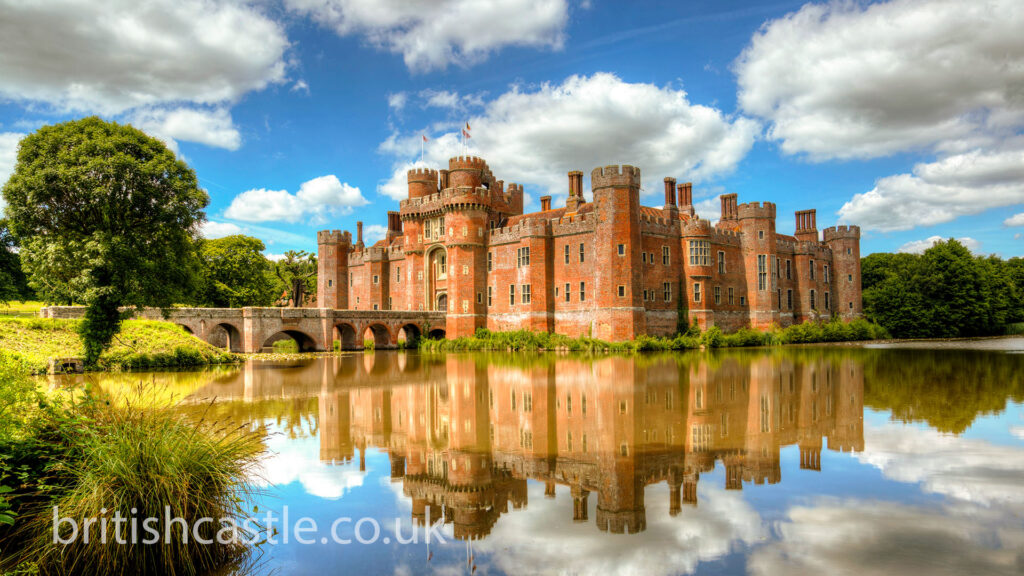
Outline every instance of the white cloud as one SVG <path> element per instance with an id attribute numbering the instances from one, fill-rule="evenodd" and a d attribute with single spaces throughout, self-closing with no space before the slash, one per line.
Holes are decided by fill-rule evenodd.
<path id="1" fill-rule="evenodd" d="M 141 3 L 132 0 L 23 2 L 15 0 L 0 0 L 0 38 L 4 38 L 0 51 L 0 96 L 18 101 L 43 102 L 65 111 L 91 111 L 114 115 L 133 108 L 187 102 L 216 105 L 236 101 L 244 94 L 285 80 L 286 65 L 283 56 L 289 45 L 283 27 L 250 4 L 211 0 L 157 0 Z"/>
<path id="2" fill-rule="evenodd" d="M 1013 227 L 1020 226 L 1024 226 L 1024 213 L 1018 213 L 1003 221 L 1004 226 Z"/>
<path id="3" fill-rule="evenodd" d="M 241 234 L 243 231 L 241 227 L 232 223 L 211 221 L 207 220 L 202 225 L 200 231 L 203 237 L 209 239 L 215 239 L 233 235 Z"/>
<path id="4" fill-rule="evenodd" d="M 461 95 L 457 92 L 451 91 L 440 91 L 427 89 L 420 92 L 419 96 L 423 101 L 423 108 L 436 108 L 447 109 L 453 111 L 463 110 L 469 107 L 479 107 L 484 105 L 483 99 L 481 94 L 475 94 Z"/>
<path id="5" fill-rule="evenodd" d="M 289 91 L 296 92 L 304 92 L 308 95 L 310 93 L 310 89 L 308 83 L 303 79 L 298 79 L 293 85 Z"/>
<path id="6" fill-rule="evenodd" d="M 989 209 L 1024 203 L 1024 143 L 1018 139 L 1006 143 L 1003 149 L 990 151 L 978 150 L 952 155 L 936 162 L 916 164 L 911 174 L 900 174 L 879 179 L 872 190 L 856 195 L 838 211 L 842 221 L 859 224 L 865 228 L 885 231 L 902 230 L 948 222 L 962 215 L 977 214 Z"/>
<path id="7" fill-rule="evenodd" d="M 736 62 L 741 108 L 771 121 L 769 137 L 780 141 L 786 153 L 806 153 L 813 159 L 877 157 L 912 149 L 943 149 L 954 153 L 981 145 L 994 137 L 1011 135 L 1024 124 L 1024 98 L 1020 97 L 1024 78 L 1024 34 L 1024 5 L 1018 0 L 993 0 L 971 4 L 956 0 L 895 0 L 884 3 L 837 2 L 804 5 L 800 10 L 763 26 Z"/>
<path id="8" fill-rule="evenodd" d="M 11 132 L 0 133 L 0 188 L 2 188 L 14 170 L 17 160 L 18 143 L 26 134 Z M 0 209 L 2 209 L 4 204 L 2 197 L 0 197 Z"/>
<path id="9" fill-rule="evenodd" d="M 938 242 L 946 240 L 944 237 L 936 235 L 923 240 L 910 241 L 902 245 L 897 251 L 901 253 L 907 253 L 920 254 Z M 982 244 L 979 241 L 969 237 L 955 238 L 973 253 L 979 253 Z"/>
<path id="10" fill-rule="evenodd" d="M 717 109 L 689 103 L 685 91 L 650 84 L 628 83 L 609 73 L 570 77 L 560 84 L 544 84 L 531 90 L 516 87 L 483 105 L 483 112 L 469 119 L 472 129 L 469 152 L 486 158 L 498 179 L 536 186 L 551 194 L 565 197 L 567 190 L 566 171 L 580 168 L 588 176 L 593 167 L 609 164 L 628 163 L 640 166 L 645 173 L 645 194 L 660 194 L 660 179 L 668 174 L 696 182 L 731 172 L 749 151 L 760 129 L 755 122 L 745 118 L 728 118 Z M 419 133 L 394 134 L 380 145 L 380 151 L 397 159 L 394 175 L 380 186 L 380 192 L 398 200 L 407 196 L 405 171 L 417 164 L 421 140 Z M 429 140 L 425 152 L 425 164 L 445 167 L 449 157 L 461 154 L 461 122 L 444 127 L 446 132 Z"/>
<path id="11" fill-rule="evenodd" d="M 387 227 L 382 225 L 372 224 L 364 227 L 364 244 L 372 244 L 384 238 L 387 233 Z"/>
<path id="12" fill-rule="evenodd" d="M 209 109 L 187 108 L 166 109 L 162 108 L 146 108 L 133 111 L 128 117 L 131 124 L 149 134 L 167 142 L 172 149 L 177 150 L 176 140 L 195 142 L 236 151 L 241 145 L 241 135 L 234 125 L 229 111 L 224 108 Z"/>
<path id="13" fill-rule="evenodd" d="M 388 104 L 389 107 L 397 111 L 403 110 L 407 102 L 408 96 L 405 92 L 399 92 L 397 93 L 389 94 L 387 98 Z"/>
<path id="14" fill-rule="evenodd" d="M 268 260 L 275 261 L 279 261 L 284 259 L 285 255 L 282 253 L 266 253 L 265 251 L 264 255 Z"/>
<path id="15" fill-rule="evenodd" d="M 491 0 L 485 3 L 474 0 L 437 0 L 430 2 L 414 2 L 407 0 L 286 0 L 285 4 L 292 11 L 309 16 L 322 25 L 332 28 L 339 35 L 361 35 L 371 46 L 402 55 L 406 66 L 414 72 L 446 67 L 450 64 L 464 66 L 481 62 L 492 52 L 507 46 L 520 46 L 560 49 L 564 41 L 564 29 L 568 21 L 568 0 Z"/>
<path id="16" fill-rule="evenodd" d="M 369 204 L 358 188 L 341 182 L 334 174 L 316 178 L 303 183 L 296 195 L 283 190 L 251 189 L 240 194 L 234 198 L 225 213 L 226 217 L 248 222 L 280 221 L 297 222 L 306 217 L 310 217 L 313 223 L 324 223 L 328 215 L 350 213 L 352 208 Z"/>

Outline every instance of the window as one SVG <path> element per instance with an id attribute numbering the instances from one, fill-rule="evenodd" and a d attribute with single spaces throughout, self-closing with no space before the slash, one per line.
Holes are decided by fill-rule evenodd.
<path id="1" fill-rule="evenodd" d="M 571 414 L 572 412 L 572 400 L 571 396 L 568 392 L 566 395 L 566 410 L 567 414 Z"/>
<path id="2" fill-rule="evenodd" d="M 643 292 L 643 301 L 647 301 L 648 299 L 648 290 L 645 289 Z"/>
<path id="3" fill-rule="evenodd" d="M 618 244 L 617 247 L 617 251 L 619 256 L 624 256 L 625 254 L 625 245 L 623 244 Z"/>
<path id="4" fill-rule="evenodd" d="M 438 259 L 439 267 L 439 274 L 441 278 L 445 278 L 447 270 L 446 259 L 446 254 L 441 254 Z"/>
<path id="5" fill-rule="evenodd" d="M 625 295 L 625 286 L 623 285 L 619 285 L 618 288 L 618 296 L 620 297 L 624 297 Z"/>
<path id="6" fill-rule="evenodd" d="M 662 246 L 662 255 L 663 265 L 670 265 L 670 248 L 667 246 Z"/>
<path id="7" fill-rule="evenodd" d="M 569 283 L 566 283 L 564 289 L 564 297 L 566 302 L 570 301 L 571 292 Z"/>
<path id="8" fill-rule="evenodd" d="M 852 274 L 849 274 L 848 277 L 848 282 L 852 282 Z"/>
<path id="9" fill-rule="evenodd" d="M 715 286 L 714 289 L 714 301 L 716 305 L 721 304 L 721 287 L 719 286 Z"/>
<path id="10" fill-rule="evenodd" d="M 377 310 L 379 309 L 378 304 L 374 304 L 373 306 L 373 310 Z"/>
<path id="11" fill-rule="evenodd" d="M 852 301 L 848 303 L 849 309 L 853 310 L 853 305 Z"/>
<path id="12" fill-rule="evenodd" d="M 689 240 L 689 262 L 691 266 L 705 266 L 708 264 L 709 242 L 702 240 Z"/>
<path id="13" fill-rule="evenodd" d="M 585 301 L 585 282 L 580 282 L 579 289 L 580 297 L 580 301 Z"/>
<path id="14" fill-rule="evenodd" d="M 723 274 L 726 272 L 725 259 L 725 251 L 718 251 L 718 270 L 719 274 Z"/>
<path id="15" fill-rule="evenodd" d="M 482 292 L 478 292 L 477 295 L 477 302 L 478 304 L 482 303 L 483 294 Z"/>
<path id="16" fill-rule="evenodd" d="M 848 247 L 846 250 L 847 255 L 851 255 L 852 251 L 851 248 Z"/>
<path id="17" fill-rule="evenodd" d="M 564 260 L 565 264 L 569 264 L 570 256 L 570 248 L 568 244 L 567 243 L 564 247 Z"/>
<path id="18" fill-rule="evenodd" d="M 758 280 L 758 290 L 763 291 L 767 289 L 767 255 L 761 254 L 757 256 Z"/>
<path id="19" fill-rule="evenodd" d="M 487 293 L 488 293 L 487 300 L 487 305 L 488 307 L 492 306 L 493 300 L 493 288 L 492 286 L 488 286 Z"/>
<path id="20" fill-rule="evenodd" d="M 663 282 L 664 302 L 671 302 L 672 295 L 671 284 L 670 282 Z"/>
<path id="21" fill-rule="evenodd" d="M 463 265 L 462 270 L 462 274 L 464 275 L 468 275 L 469 269 L 468 265 Z"/>
<path id="22" fill-rule="evenodd" d="M 764 239 L 764 230 L 759 230 L 758 233 L 758 238 L 760 239 Z"/>
<path id="23" fill-rule="evenodd" d="M 333 284 L 333 282 L 330 278 L 328 281 L 328 287 L 331 287 Z"/>
<path id="24" fill-rule="evenodd" d="M 825 283 L 829 283 L 829 276 L 830 278 L 829 270 L 829 266 L 830 265 L 827 264 L 823 265 L 823 279 Z"/>
<path id="25" fill-rule="evenodd" d="M 786 259 L 786 278 L 787 280 L 791 279 L 791 260 Z"/>
<path id="26" fill-rule="evenodd" d="M 514 305 L 515 303 L 515 286 L 513 285 L 509 285 L 509 298 L 510 306 Z"/>
<path id="27" fill-rule="evenodd" d="M 587 413 L 587 400 L 586 395 L 584 392 L 581 397 L 581 410 L 584 417 Z"/>
<path id="28" fill-rule="evenodd" d="M 793 301 L 792 296 L 793 292 L 792 289 L 788 289 L 790 290 L 787 290 L 787 308 L 791 310 L 793 307 Z"/>
<path id="29" fill-rule="evenodd" d="M 491 272 L 493 268 L 493 253 L 488 251 L 487 256 L 487 272 Z"/>
<path id="30" fill-rule="evenodd" d="M 527 284 L 521 286 L 521 301 L 523 304 L 527 304 L 531 302 L 531 285 Z"/>
<path id="31" fill-rule="evenodd" d="M 739 300 L 740 302 L 740 306 L 746 306 L 746 300 L 745 296 L 740 296 Z"/>
<path id="32" fill-rule="evenodd" d="M 701 302 L 701 283 L 694 283 L 693 288 L 693 302 Z"/>
<path id="33" fill-rule="evenodd" d="M 530 247 L 524 247 L 517 250 L 517 267 L 529 266 L 530 262 Z"/>
<path id="34" fill-rule="evenodd" d="M 811 280 L 815 280 L 815 261 L 810 259 L 809 264 L 809 276 Z"/>
<path id="35" fill-rule="evenodd" d="M 728 303 L 730 306 L 734 304 L 734 288 L 729 286 L 728 291 Z"/>
<path id="36" fill-rule="evenodd" d="M 825 310 L 829 310 L 830 308 L 830 293 L 825 291 L 824 296 L 824 306 Z"/>
<path id="37" fill-rule="evenodd" d="M 396 283 L 401 283 L 401 267 L 397 265 L 396 270 Z"/>
<path id="38" fill-rule="evenodd" d="M 811 290 L 810 291 L 810 307 L 812 310 L 816 309 L 816 293 L 814 289 L 813 289 Z"/>
<path id="39" fill-rule="evenodd" d="M 516 392 L 513 388 L 513 390 L 511 390 L 511 410 L 515 412 L 517 405 L 516 396 Z"/>
<path id="40" fill-rule="evenodd" d="M 585 246 L 582 242 L 579 245 L 579 260 L 581 263 L 585 262 Z"/>
<path id="41" fill-rule="evenodd" d="M 647 254 L 648 253 L 644 252 L 642 254 L 642 261 L 645 265 L 647 262 Z"/>

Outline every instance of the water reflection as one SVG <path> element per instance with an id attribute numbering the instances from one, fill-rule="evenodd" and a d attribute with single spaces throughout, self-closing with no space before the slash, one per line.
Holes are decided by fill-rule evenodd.
<path id="1" fill-rule="evenodd" d="M 319 574 L 343 562 L 354 571 L 409 573 L 444 567 L 454 574 L 481 565 L 493 573 L 636 573 L 747 572 L 761 574 L 852 571 L 879 574 L 925 569 L 935 573 L 1018 573 L 1024 566 L 1024 438 L 1024 356 L 983 350 L 882 350 L 807 348 L 637 357 L 514 356 L 509 354 L 428 356 L 400 353 L 350 355 L 295 362 L 251 362 L 239 368 L 212 372 L 151 375 L 188 397 L 184 402 L 215 417 L 263 425 L 270 431 L 267 476 L 280 492 L 275 499 L 316 517 L 400 516 L 408 526 L 442 522 L 448 535 L 468 542 L 466 552 L 378 546 L 343 552 L 330 547 L 272 549 L 271 565 L 288 573 Z M 113 392 L 139 376 L 87 376 Z"/>

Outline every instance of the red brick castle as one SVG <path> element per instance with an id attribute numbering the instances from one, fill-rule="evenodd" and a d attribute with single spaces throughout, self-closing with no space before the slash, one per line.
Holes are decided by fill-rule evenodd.
<path id="1" fill-rule="evenodd" d="M 671 335 L 685 322 L 731 331 L 746 326 L 761 328 L 840 316 L 847 320 L 861 315 L 860 231 L 857 226 L 830 227 L 819 237 L 814 210 L 796 212 L 795 236 L 776 233 L 776 206 L 770 202 L 737 204 L 737 194 L 721 195 L 721 217 L 716 226 L 698 217 L 692 202 L 692 185 L 665 178 L 665 205 L 659 208 L 640 205 L 641 170 L 629 165 L 598 167 L 591 172 L 592 202 L 584 200 L 582 171 L 569 172 L 567 205 L 552 209 L 550 196 L 541 197 L 541 211 L 523 215 L 523 186 L 496 180 L 484 159 L 468 156 L 451 158 L 447 170 L 415 169 L 408 172 L 409 199 L 401 201 L 400 212 L 389 212 L 386 238 L 369 247 L 363 244 L 361 221 L 355 244 L 349 232 L 319 231 L 318 307 L 366 310 L 446 310 L 447 337 L 470 335 L 482 326 L 495 331 L 525 329 L 614 340 L 630 339 L 642 334 Z"/>

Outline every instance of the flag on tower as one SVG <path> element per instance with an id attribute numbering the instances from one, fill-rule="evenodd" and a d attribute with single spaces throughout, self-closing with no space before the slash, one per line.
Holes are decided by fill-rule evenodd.
<path id="1" fill-rule="evenodd" d="M 424 135 L 422 135 L 422 139 L 424 143 L 429 141 L 429 139 Z"/>
<path id="2" fill-rule="evenodd" d="M 466 124 L 466 128 L 465 128 L 468 133 L 471 130 L 470 125 L 467 120 Z"/>
<path id="3" fill-rule="evenodd" d="M 471 136 L 468 130 L 464 129 L 463 129 L 462 133 L 463 133 L 464 138 L 471 138 Z"/>

